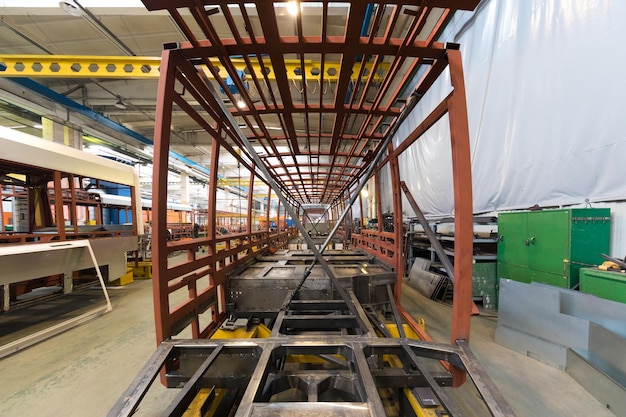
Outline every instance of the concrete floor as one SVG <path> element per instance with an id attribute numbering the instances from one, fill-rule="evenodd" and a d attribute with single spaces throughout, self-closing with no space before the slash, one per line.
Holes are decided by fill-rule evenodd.
<path id="1" fill-rule="evenodd" d="M 136 281 L 131 285 L 109 290 L 114 308 L 112 312 L 37 345 L 1 360 L 0 416 L 67 417 L 103 416 L 107 413 L 155 350 L 151 281 Z M 612 417 L 611 413 L 565 373 L 495 344 L 493 340 L 497 321 L 494 317 L 479 316 L 472 319 L 471 347 L 480 362 L 499 388 L 518 416 L 535 416 L 568 417 L 575 416 Z M 426 322 L 426 329 L 435 340 L 448 342 L 451 308 L 445 305 L 426 299 L 410 288 L 404 287 L 403 306 L 416 317 L 423 317 Z M 151 407 L 144 407 L 140 415 L 155 415 Z"/>

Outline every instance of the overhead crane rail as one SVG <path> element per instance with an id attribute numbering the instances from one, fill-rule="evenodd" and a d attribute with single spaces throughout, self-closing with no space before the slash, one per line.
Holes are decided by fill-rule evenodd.
<path id="1" fill-rule="evenodd" d="M 115 78 L 138 79 L 158 79 L 160 74 L 161 57 L 120 56 L 57 55 L 24 55 L 0 54 L 0 77 L 59 78 Z M 286 75 L 289 80 L 298 81 L 320 81 L 337 82 L 341 66 L 341 62 L 323 62 L 324 74 L 321 70 L 322 63 L 311 60 L 304 60 L 304 72 L 300 59 L 285 60 Z M 255 77 L 262 78 L 266 75 L 270 80 L 276 80 L 276 75 L 269 59 L 265 60 L 262 65 L 257 61 L 252 62 L 249 68 L 244 59 L 232 58 L 231 62 L 242 75 L 243 80 L 251 76 L 249 72 L 254 71 Z M 379 81 L 383 79 L 389 68 L 390 64 L 385 62 L 377 63 L 375 78 Z M 373 63 L 365 63 L 366 70 L 362 75 L 363 80 L 367 79 L 372 68 Z M 219 59 L 215 58 L 210 60 L 221 72 L 221 63 Z M 361 63 L 356 61 L 353 73 L 358 74 Z M 205 71 L 207 77 L 214 78 L 210 71 Z M 223 77 L 227 77 L 226 70 Z"/>
<path id="2" fill-rule="evenodd" d="M 247 178 L 231 177 L 224 177 L 222 178 L 218 178 L 217 182 L 219 187 L 220 186 L 243 187 L 249 188 L 250 182 Z M 267 190 L 267 185 L 264 181 L 258 180 L 254 182 L 254 187 L 263 187 Z"/>

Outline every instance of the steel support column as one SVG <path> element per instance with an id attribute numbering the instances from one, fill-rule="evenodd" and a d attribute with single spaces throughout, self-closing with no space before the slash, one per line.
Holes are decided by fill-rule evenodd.
<path id="1" fill-rule="evenodd" d="M 364 215 L 363 202 L 363 198 L 357 190 L 356 193 L 357 194 L 359 198 L 360 218 L 360 223 L 359 234 L 361 233 L 365 226 Z"/>
<path id="2" fill-rule="evenodd" d="M 247 202 L 248 206 L 247 225 L 246 229 L 248 236 L 248 240 L 251 241 L 252 225 L 253 215 L 253 202 L 254 176 L 254 170 L 253 168 L 250 172 L 248 192 L 248 197 Z M 269 193 L 268 195 L 268 203 L 269 201 Z M 254 168 L 254 164 L 253 167 Z"/>
<path id="3" fill-rule="evenodd" d="M 141 219 L 142 213 L 141 204 L 138 198 L 131 198 L 131 209 L 133 221 L 132 222 L 132 227 L 133 235 L 137 236 L 139 234 L 144 232 L 142 225 L 142 230 L 139 230 L 138 227 L 139 219 Z M 137 187 L 131 185 L 130 190 L 130 196 L 136 196 L 138 195 L 137 191 Z M 97 224 L 102 224 L 100 219 L 98 219 Z M 101 216 L 101 214 L 98 210 L 97 216 Z"/>
<path id="4" fill-rule="evenodd" d="M 383 231 L 383 224 L 382 219 L 383 215 L 382 210 L 382 205 L 380 189 L 380 174 L 377 170 L 374 176 L 375 192 L 375 199 L 377 222 L 377 230 L 379 233 Z"/>
<path id="5" fill-rule="evenodd" d="M 277 206 L 276 226 L 276 232 L 280 232 L 281 211 L 281 203 L 279 199 Z"/>
<path id="6" fill-rule="evenodd" d="M 390 168 L 391 174 L 394 222 L 394 234 L 395 256 L 396 284 L 394 287 L 394 295 L 397 303 L 401 303 L 401 292 L 402 282 L 405 272 L 404 268 L 405 264 L 403 239 L 404 235 L 403 230 L 404 226 L 403 221 L 402 197 L 400 191 L 400 173 L 398 157 L 390 158 Z M 388 149 L 390 155 L 393 150 L 393 146 L 391 143 Z"/>
<path id="7" fill-rule="evenodd" d="M 451 341 L 454 345 L 457 340 L 469 341 L 470 333 L 470 322 L 472 301 L 473 227 L 472 183 L 471 170 L 471 159 L 469 133 L 465 89 L 460 51 L 456 50 L 448 50 L 447 54 L 452 87 L 454 91 L 448 100 L 448 106 L 451 140 L 454 191 L 455 235 L 455 242 L 454 246 L 455 256 L 454 274 L 456 279 L 453 299 Z M 465 373 L 460 370 L 453 370 L 455 386 L 465 381 Z"/>
<path id="8" fill-rule="evenodd" d="M 161 278 L 161 272 L 167 271 L 167 200 L 168 166 L 171 116 L 172 115 L 175 78 L 178 58 L 177 51 L 163 50 L 161 71 L 166 74 L 159 78 L 157 93 L 157 101 L 155 127 L 153 183 L 152 189 L 153 203 L 153 237 L 152 241 L 153 255 L 153 282 L 154 309 L 156 328 L 156 337 L 157 345 L 170 336 L 171 319 L 169 315 L 168 284 L 166 277 Z"/>
<path id="9" fill-rule="evenodd" d="M 76 184 L 74 176 L 75 175 L 69 174 L 67 180 L 68 178 L 68 183 L 70 194 L 70 206 L 69 215 L 73 233 L 78 233 L 77 211 L 76 192 Z"/>
<path id="10" fill-rule="evenodd" d="M 216 235 L 216 218 L 217 192 L 218 174 L 220 146 L 220 142 L 217 137 L 213 137 L 212 142 L 210 166 L 210 176 L 208 190 L 208 204 L 207 223 L 209 227 L 207 231 L 207 236 L 212 243 L 209 245 L 209 255 L 212 255 L 216 253 L 214 242 Z M 218 135 L 221 134 L 221 129 L 218 129 Z"/>
<path id="11" fill-rule="evenodd" d="M 65 241 L 66 237 L 65 222 L 64 215 L 62 193 L 62 179 L 60 171 L 55 171 L 53 179 L 54 181 L 55 207 L 55 219 L 57 227 L 57 232 L 61 241 Z"/>
<path id="12" fill-rule="evenodd" d="M 272 189 L 271 184 L 269 187 L 267 201 L 267 206 L 266 215 L 268 231 L 269 232 L 271 205 L 271 199 Z"/>

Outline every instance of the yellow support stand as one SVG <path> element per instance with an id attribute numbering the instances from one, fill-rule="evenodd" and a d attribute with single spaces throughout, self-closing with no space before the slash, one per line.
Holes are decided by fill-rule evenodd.
<path id="1" fill-rule="evenodd" d="M 127 272 L 119 278 L 113 281 L 109 281 L 109 285 L 116 286 L 124 286 L 130 284 L 134 282 L 133 277 L 133 269 L 131 268 L 127 268 Z"/>
<path id="2" fill-rule="evenodd" d="M 136 266 L 134 262 L 128 262 L 127 267 L 131 269 L 134 278 L 141 279 L 152 279 L 152 261 L 139 261 Z"/>
<path id="3" fill-rule="evenodd" d="M 183 415 L 183 417 L 212 417 L 216 414 L 217 410 L 227 391 L 226 389 L 216 389 L 211 405 L 204 415 L 201 414 L 201 410 L 211 393 L 212 388 L 201 388 L 198 392 L 189 406 Z"/>
<path id="4" fill-rule="evenodd" d="M 241 339 L 264 338 L 268 338 L 272 332 L 263 324 L 257 324 L 259 325 L 252 326 L 250 330 L 246 328 L 238 328 L 233 330 L 229 330 L 219 329 L 215 331 L 211 337 L 211 339 Z"/>

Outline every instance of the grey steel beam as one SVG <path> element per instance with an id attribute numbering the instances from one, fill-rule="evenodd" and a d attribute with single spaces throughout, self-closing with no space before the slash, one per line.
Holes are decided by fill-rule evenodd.
<path id="1" fill-rule="evenodd" d="M 127 417 L 133 415 L 151 385 L 174 347 L 175 344 L 164 342 L 159 347 L 141 370 L 136 378 L 132 382 L 113 407 L 108 413 L 106 417 Z"/>
<path id="2" fill-rule="evenodd" d="M 403 324 L 402 320 L 395 302 L 395 298 L 394 298 L 392 289 L 390 284 L 386 285 L 387 294 L 392 311 L 396 324 L 400 338 L 405 338 L 406 336 L 404 331 Z"/>
<path id="3" fill-rule="evenodd" d="M 197 394 L 198 390 L 197 386 L 201 379 L 220 353 L 222 349 L 222 345 L 213 351 L 196 370 L 190 380 L 186 382 L 185 386 L 183 388 L 172 401 L 170 405 L 162 414 L 163 417 L 167 417 L 182 416 L 185 412 L 192 401 Z"/>
<path id="4" fill-rule="evenodd" d="M 440 387 L 427 369 L 419 363 L 418 357 L 406 342 L 401 342 L 402 347 L 408 358 L 422 375 L 424 376 L 430 387 L 449 414 L 456 417 L 462 416 L 462 414 L 452 402 L 444 390 Z"/>
<path id="5" fill-rule="evenodd" d="M 346 328 L 353 328 L 358 326 L 357 316 L 351 315 L 289 315 L 284 318 L 283 323 L 284 327 L 298 330 L 301 329 L 328 329 L 332 330 Z"/>
<path id="6" fill-rule="evenodd" d="M 487 373 L 482 369 L 470 348 L 466 340 L 457 340 L 456 343 L 461 350 L 460 358 L 464 366 L 466 371 L 470 377 L 488 408 L 493 417 L 515 417 L 515 414 Z"/>

